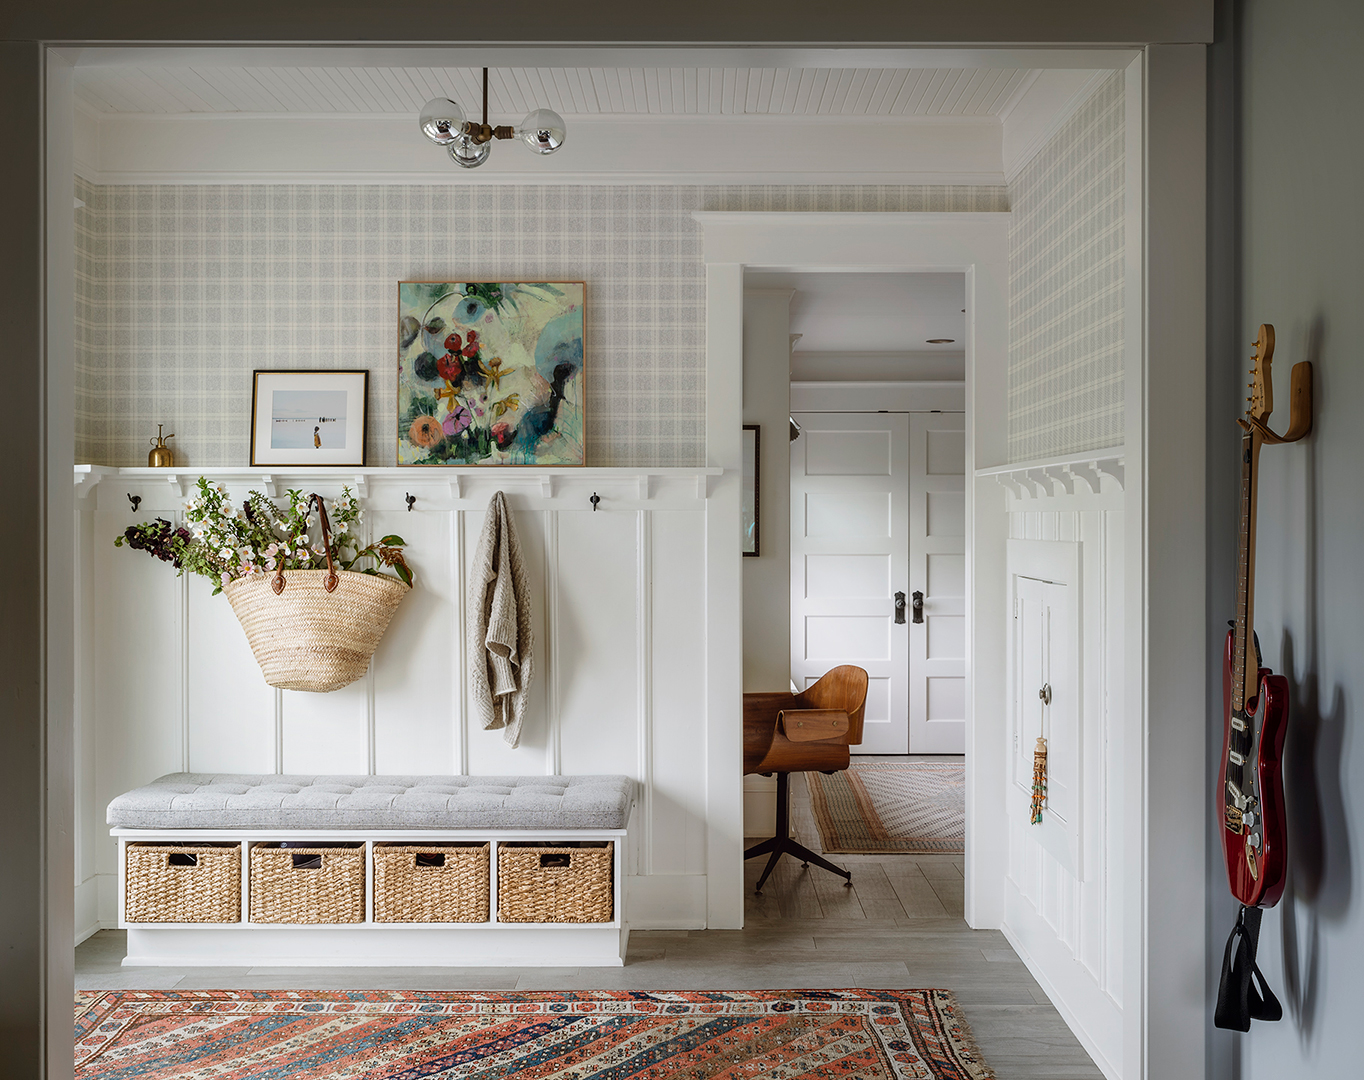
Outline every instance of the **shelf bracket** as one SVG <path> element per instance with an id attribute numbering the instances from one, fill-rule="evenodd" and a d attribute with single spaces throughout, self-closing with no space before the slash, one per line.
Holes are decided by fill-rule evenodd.
<path id="1" fill-rule="evenodd" d="M 541 490 L 541 497 L 547 500 L 553 499 L 554 493 L 554 476 L 543 475 L 538 478 Z"/>
<path id="2" fill-rule="evenodd" d="M 708 500 L 709 490 L 709 477 L 703 473 L 698 473 L 696 477 L 697 498 L 703 501 Z"/>
<path id="3" fill-rule="evenodd" d="M 1043 470 L 1046 476 L 1051 480 L 1061 485 L 1067 494 L 1075 494 L 1075 488 L 1074 480 L 1069 474 L 1066 466 L 1049 466 Z"/>
<path id="4" fill-rule="evenodd" d="M 191 481 L 188 474 L 172 472 L 167 478 L 169 483 L 178 489 L 181 498 L 186 498 L 191 485 Z"/>
<path id="5" fill-rule="evenodd" d="M 1098 472 L 1111 477 L 1116 481 L 1120 489 L 1125 490 L 1125 466 L 1122 459 L 1099 460 L 1094 464 Z"/>
<path id="6" fill-rule="evenodd" d="M 369 495 L 368 479 L 366 475 L 362 474 L 357 474 L 355 478 L 355 493 L 359 499 L 367 499 Z"/>
<path id="7" fill-rule="evenodd" d="M 463 485 L 464 477 L 458 474 L 456 474 L 448 480 L 448 485 L 450 496 L 453 500 L 457 501 L 463 498 Z"/>
<path id="8" fill-rule="evenodd" d="M 648 501 L 651 497 L 651 476 L 646 473 L 640 475 L 636 477 L 638 493 L 638 498 L 642 501 Z"/>
<path id="9" fill-rule="evenodd" d="M 1045 469 L 1028 469 L 1024 475 L 1024 481 L 1034 486 L 1035 496 L 1040 499 L 1054 494 L 1054 489 L 1047 474 Z"/>
<path id="10" fill-rule="evenodd" d="M 278 491 L 274 476 L 269 473 L 260 477 L 260 481 L 264 488 L 267 495 L 272 498 L 277 497 Z"/>
<path id="11" fill-rule="evenodd" d="M 995 478 L 1001 486 L 1005 488 L 1013 494 L 1016 499 L 1022 500 L 1025 494 L 1022 486 L 1014 478 L 1012 474 L 1004 473 L 998 473 Z"/>
<path id="12" fill-rule="evenodd" d="M 1088 486 L 1092 494 L 1097 495 L 1101 493 L 1101 476 L 1094 462 L 1071 463 L 1069 470 L 1072 476 L 1080 479 Z"/>

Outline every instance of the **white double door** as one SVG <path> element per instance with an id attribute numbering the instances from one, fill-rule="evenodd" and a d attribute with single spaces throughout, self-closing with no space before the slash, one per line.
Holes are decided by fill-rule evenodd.
<path id="1" fill-rule="evenodd" d="M 803 689 L 837 664 L 854 664 L 868 670 L 869 682 L 863 742 L 852 751 L 865 754 L 961 754 L 965 746 L 965 543 L 964 416 L 959 413 L 797 413 L 803 434 L 791 446 L 791 630 L 793 682 Z M 902 600 L 903 622 L 897 622 L 897 599 Z M 916 623 L 916 594 L 923 600 Z"/>

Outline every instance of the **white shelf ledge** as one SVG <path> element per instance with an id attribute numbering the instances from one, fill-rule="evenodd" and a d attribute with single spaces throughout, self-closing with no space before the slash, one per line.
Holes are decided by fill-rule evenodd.
<path id="1" fill-rule="evenodd" d="M 312 467 L 306 466 L 252 467 L 119 467 L 79 464 L 74 467 L 74 483 L 79 498 L 86 498 L 102 483 L 113 480 L 145 492 L 172 487 L 181 498 L 186 497 L 200 477 L 228 484 L 246 484 L 274 498 L 291 487 L 309 484 L 349 485 L 362 498 L 370 498 L 371 487 L 403 488 L 430 496 L 434 489 L 442 498 L 456 501 L 499 488 L 550 500 L 567 488 L 600 487 L 641 502 L 652 500 L 662 485 L 690 488 L 698 500 L 709 497 L 710 478 L 724 473 L 719 467 L 617 467 L 613 468 L 496 466 L 478 467 Z"/>
<path id="2" fill-rule="evenodd" d="M 974 475 L 979 478 L 992 477 L 1019 499 L 1052 497 L 1061 494 L 1100 494 L 1104 476 L 1113 479 L 1120 490 L 1125 490 L 1125 446 L 1118 446 L 1074 454 L 1014 463 L 976 470 Z"/>

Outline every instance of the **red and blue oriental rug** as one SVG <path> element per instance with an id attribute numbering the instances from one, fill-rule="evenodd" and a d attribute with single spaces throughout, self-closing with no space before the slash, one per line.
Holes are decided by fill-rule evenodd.
<path id="1" fill-rule="evenodd" d="M 531 992 L 291 991 L 91 991 L 76 1000 L 76 1076 L 82 1080 L 393 1080 L 489 1080 L 506 1077 L 540 1080 L 978 1080 L 994 1076 L 983 1063 L 951 993 L 933 989 L 891 991 L 852 989 L 768 992 L 649 992 L 645 991 Z"/>

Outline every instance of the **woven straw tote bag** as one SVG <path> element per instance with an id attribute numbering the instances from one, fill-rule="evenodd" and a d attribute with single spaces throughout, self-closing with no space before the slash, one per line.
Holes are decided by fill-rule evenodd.
<path id="1" fill-rule="evenodd" d="M 362 677 L 394 613 L 411 588 L 395 578 L 333 568 L 329 522 L 320 495 L 311 495 L 319 509 L 328 565 L 327 570 L 278 570 L 272 579 L 259 574 L 231 581 L 223 589 L 243 629 L 268 685 L 283 689 L 330 693 Z"/>

